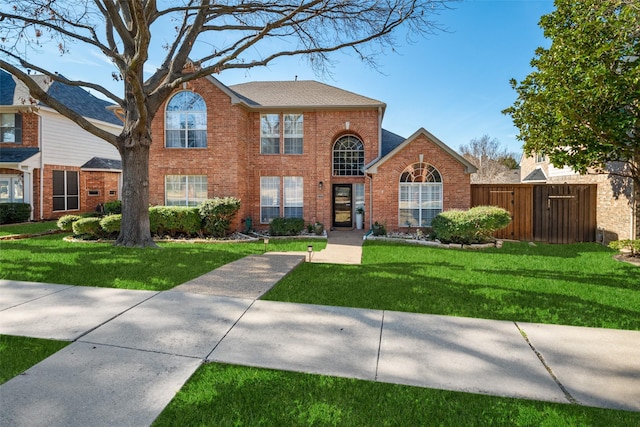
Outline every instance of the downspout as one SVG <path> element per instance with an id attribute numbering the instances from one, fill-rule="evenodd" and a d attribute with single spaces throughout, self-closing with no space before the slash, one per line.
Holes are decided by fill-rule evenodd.
<path id="1" fill-rule="evenodd" d="M 43 220 L 43 214 L 44 212 L 43 208 L 44 196 L 44 158 L 43 141 L 42 134 L 43 136 L 42 123 L 42 116 L 38 114 L 38 141 L 40 149 L 40 168 L 39 185 L 40 189 L 39 193 L 39 200 L 40 220 Z"/>
<path id="2" fill-rule="evenodd" d="M 373 203 L 372 182 L 372 178 L 371 174 L 367 174 L 365 175 L 369 180 L 369 212 L 368 217 L 369 221 L 369 230 L 373 229 L 372 228 L 372 221 Z"/>

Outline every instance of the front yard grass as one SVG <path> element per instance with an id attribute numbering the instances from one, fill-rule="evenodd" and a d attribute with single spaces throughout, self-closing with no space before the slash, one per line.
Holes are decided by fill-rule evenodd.
<path id="1" fill-rule="evenodd" d="M 56 221 L 47 221 L 45 222 L 32 222 L 28 223 L 14 224 L 4 225 L 0 226 L 0 237 L 24 234 L 37 234 L 49 232 L 58 230 L 57 223 Z"/>
<path id="2" fill-rule="evenodd" d="M 219 267 L 248 255 L 264 253 L 264 245 L 262 241 L 243 243 L 158 243 L 162 250 L 115 247 L 108 243 L 80 242 L 66 242 L 60 234 L 27 239 L 4 241 L 0 242 L 0 278 L 2 279 L 88 286 L 149 290 L 167 290 Z M 309 240 L 270 239 L 268 251 L 306 251 Z M 311 243 L 319 250 L 326 245 L 326 240 L 315 240 Z"/>
<path id="3" fill-rule="evenodd" d="M 303 264 L 278 283 L 264 298 L 269 300 L 435 314 L 503 320 L 636 330 L 640 330 L 640 268 L 611 259 L 614 251 L 597 244 L 551 245 L 546 244 L 506 243 L 501 249 L 471 250 L 441 249 L 373 241 L 364 243 L 362 265 L 345 265 Z"/>
<path id="4" fill-rule="evenodd" d="M 155 421 L 153 426 L 225 426 L 240 425 L 255 426 L 262 425 L 285 426 L 431 426 L 631 426 L 640 425 L 640 413 L 586 407 L 582 406 L 497 397 L 317 375 L 211 363 L 201 366 Z"/>
<path id="5" fill-rule="evenodd" d="M 13 336 L 4 335 L 0 335 L 0 384 L 4 383 L 15 376 L 20 374 L 32 366 L 68 345 L 70 342 L 57 341 L 42 339 Z"/>
<path id="6" fill-rule="evenodd" d="M 640 269 L 611 259 L 613 251 L 595 244 L 530 246 L 526 244 L 508 243 L 502 248 L 475 252 L 437 249 L 379 242 L 365 242 L 362 266 L 304 264 L 290 274 L 268 294 L 268 299 L 287 301 L 523 321 L 632 329 L 640 329 Z M 640 413 L 472 394 L 299 373 L 211 363 L 201 366 L 155 422 L 156 426 L 281 425 L 422 425 L 467 426 L 598 425 L 617 426 L 640 425 Z M 107 244 L 84 244 L 64 242 L 59 235 L 0 243 L 0 277 L 6 279 L 157 290 L 169 288 L 246 255 L 264 252 L 264 243 L 193 244 L 162 243 L 163 250 L 144 250 L 117 248 Z M 0 335 L 0 384 L 63 347 L 69 343 Z M 308 241 L 281 241 L 272 239 L 268 250 L 305 251 Z M 324 242 L 312 241 L 316 251 L 324 247 Z"/>

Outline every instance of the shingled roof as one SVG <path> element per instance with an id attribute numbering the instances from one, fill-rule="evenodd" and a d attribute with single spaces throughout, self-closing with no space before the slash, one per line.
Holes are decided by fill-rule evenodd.
<path id="1" fill-rule="evenodd" d="M 96 97 L 87 91 L 80 87 L 67 85 L 54 81 L 43 75 L 33 75 L 32 77 L 38 84 L 43 89 L 50 95 L 77 113 L 87 118 L 98 120 L 118 125 L 122 125 L 122 123 L 113 112 L 105 108 L 113 104 Z M 19 80 L 3 70 L 0 70 L 0 105 L 11 106 L 24 106 L 30 104 L 30 96 L 28 88 Z M 38 102 L 37 105 L 45 106 L 45 104 Z"/>
<path id="2" fill-rule="evenodd" d="M 289 107 L 293 108 L 306 107 L 381 107 L 385 109 L 386 105 L 380 101 L 315 81 L 271 81 L 251 82 L 235 85 L 227 86 L 241 99 L 249 106 L 258 107 Z"/>

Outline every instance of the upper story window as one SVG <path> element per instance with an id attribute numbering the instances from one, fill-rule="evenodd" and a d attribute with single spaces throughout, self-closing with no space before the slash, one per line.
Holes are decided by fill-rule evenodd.
<path id="1" fill-rule="evenodd" d="M 261 150 L 261 154 L 279 154 L 282 152 L 285 154 L 303 154 L 304 124 L 303 114 L 262 114 L 260 124 Z M 281 136 L 281 128 L 283 131 Z"/>
<path id="2" fill-rule="evenodd" d="M 277 114 L 263 114 L 261 117 L 261 154 L 280 154 L 280 116 Z"/>
<path id="3" fill-rule="evenodd" d="M 0 143 L 9 143 L 22 144 L 22 117 L 20 114 L 8 113 L 2 113 L 0 116 Z"/>
<path id="4" fill-rule="evenodd" d="M 284 154 L 303 154 L 303 114 L 286 114 L 284 117 Z"/>
<path id="5" fill-rule="evenodd" d="M 340 138 L 335 144 L 333 150 L 333 176 L 360 176 L 364 174 L 363 170 L 364 164 L 364 145 L 361 140 L 356 137 L 351 135 L 347 135 Z"/>
<path id="6" fill-rule="evenodd" d="M 535 155 L 535 159 L 536 163 L 542 163 L 546 162 L 546 155 L 539 153 L 536 152 Z"/>
<path id="7" fill-rule="evenodd" d="M 199 95 L 190 91 L 180 91 L 172 97 L 167 105 L 166 112 L 166 127 L 165 146 L 169 148 L 207 148 L 207 128 L 206 105 L 203 98 Z"/>

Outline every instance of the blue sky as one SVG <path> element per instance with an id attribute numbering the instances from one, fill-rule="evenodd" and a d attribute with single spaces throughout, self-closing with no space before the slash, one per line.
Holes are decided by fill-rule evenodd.
<path id="1" fill-rule="evenodd" d="M 339 62 L 332 71 L 333 77 L 323 79 L 325 83 L 377 99 L 387 104 L 383 125 L 385 129 L 406 137 L 423 127 L 454 149 L 486 134 L 497 139 L 510 150 L 520 154 L 522 143 L 515 138 L 518 131 L 513 125 L 510 117 L 500 112 L 514 103 L 516 94 L 509 84 L 511 77 L 521 81 L 531 71 L 530 62 L 538 46 L 550 46 L 538 24 L 541 16 L 554 11 L 553 0 L 466 0 L 453 4 L 453 8 L 444 12 L 435 20 L 448 30 L 400 47 L 397 53 L 390 53 L 379 58 L 380 70 L 372 70 L 355 58 L 340 53 L 333 57 Z M 299 79 L 319 79 L 299 58 L 280 61 L 264 69 L 223 73 L 218 77 L 225 85 L 257 80 L 288 80 L 297 75 Z"/>
<path id="2" fill-rule="evenodd" d="M 389 53 L 378 58 L 379 67 L 377 71 L 369 68 L 354 57 L 338 53 L 331 58 L 337 61 L 330 77 L 316 76 L 304 61 L 296 58 L 281 59 L 267 67 L 248 70 L 226 71 L 216 76 L 222 83 L 229 85 L 250 81 L 273 80 L 314 79 L 387 103 L 383 127 L 406 138 L 422 126 L 454 149 L 485 134 L 497 139 L 512 152 L 520 153 L 521 142 L 516 139 L 517 130 L 509 117 L 500 112 L 513 103 L 517 96 L 508 83 L 511 78 L 522 79 L 531 71 L 530 62 L 537 47 L 550 45 L 538 25 L 540 17 L 554 10 L 552 0 L 467 0 L 452 4 L 452 9 L 444 11 L 435 20 L 448 31 L 399 46 L 396 53 Z M 47 59 L 53 69 L 72 79 L 86 79 L 87 74 L 119 95 L 122 90 L 111 79 L 112 66 L 102 58 L 88 54 L 82 55 L 78 47 L 74 47 L 71 54 L 61 57 L 51 54 Z M 398 34 L 398 41 L 405 40 L 404 35 Z"/>

